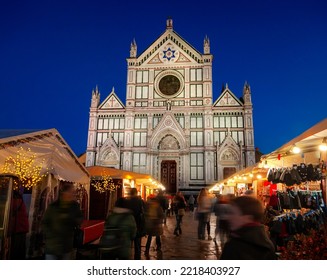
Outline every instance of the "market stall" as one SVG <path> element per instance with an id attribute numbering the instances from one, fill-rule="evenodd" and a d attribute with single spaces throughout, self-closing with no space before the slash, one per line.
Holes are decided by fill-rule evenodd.
<path id="1" fill-rule="evenodd" d="M 321 238 L 326 219 L 326 190 L 327 128 L 327 119 L 325 119 L 279 148 L 269 154 L 262 156 L 261 163 L 269 168 L 267 174 L 267 179 L 264 193 L 266 197 L 266 224 L 269 228 L 271 238 L 274 242 L 277 250 L 281 251 L 281 258 L 286 259 L 310 259 L 321 258 L 325 259 L 327 255 L 324 238 Z M 307 251 L 308 249 L 314 251 L 314 255 Z M 311 244 L 309 249 L 307 244 Z"/>
<path id="2" fill-rule="evenodd" d="M 271 183 L 269 193 L 273 192 L 283 192 L 296 191 L 301 193 L 316 194 L 320 196 L 325 203 L 326 199 L 326 170 L 327 148 L 327 119 L 325 119 L 279 148 L 269 154 L 262 156 L 261 163 L 268 167 L 267 179 Z"/>
<path id="3" fill-rule="evenodd" d="M 129 197 L 131 188 L 136 188 L 140 197 L 145 200 L 158 189 L 165 189 L 160 183 L 148 174 L 144 174 L 102 166 L 93 166 L 89 167 L 86 167 L 91 177 L 90 198 L 90 218 L 95 219 L 105 219 L 109 212 L 113 208 L 114 204 L 118 197 Z"/>
<path id="4" fill-rule="evenodd" d="M 231 194 L 238 196 L 245 194 L 246 191 L 251 190 L 255 196 L 260 196 L 263 185 L 268 172 L 268 168 L 259 163 L 253 165 L 241 170 L 237 172 L 225 179 L 218 182 L 208 190 L 213 193 L 217 193 L 222 195 Z"/>
<path id="5" fill-rule="evenodd" d="M 0 220 L 3 221 L 0 230 L 1 248 L 1 258 L 5 259 L 10 258 L 10 239 L 12 232 L 9 232 L 9 225 L 13 219 L 12 212 L 13 190 L 19 187 L 23 197 L 23 201 L 26 208 L 28 217 L 27 250 L 27 258 L 34 258 L 43 254 L 41 223 L 45 210 L 50 203 L 58 198 L 60 187 L 62 183 L 66 181 L 74 183 L 76 192 L 77 199 L 81 206 L 85 219 L 88 219 L 89 175 L 86 169 L 78 160 L 76 156 L 60 134 L 56 129 L 50 129 L 48 130 L 35 131 L 29 130 L 0 130 L 0 172 L 1 180 L 0 191 L 4 194 L 0 202 Z"/>

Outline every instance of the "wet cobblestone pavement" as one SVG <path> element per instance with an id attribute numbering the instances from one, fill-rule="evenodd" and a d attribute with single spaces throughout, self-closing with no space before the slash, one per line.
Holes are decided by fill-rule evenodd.
<path id="1" fill-rule="evenodd" d="M 208 236 L 206 234 L 206 240 L 198 240 L 197 235 L 198 220 L 195 220 L 192 212 L 186 212 L 186 214 L 183 218 L 182 229 L 182 234 L 178 236 L 173 235 L 176 222 L 175 216 L 167 217 L 166 225 L 164 225 L 164 233 L 161 237 L 162 246 L 161 251 L 156 251 L 156 243 L 153 237 L 150 250 L 148 257 L 144 255 L 147 237 L 142 238 L 142 259 L 158 260 L 212 260 L 219 259 L 221 251 L 218 245 L 212 240 L 208 240 Z M 216 218 L 212 213 L 210 222 L 211 228 L 211 235 L 213 239 L 216 225 Z"/>
<path id="2" fill-rule="evenodd" d="M 194 215 L 193 212 L 187 212 L 183 218 L 183 222 L 181 226 L 182 230 L 182 234 L 178 236 L 174 235 L 176 220 L 175 216 L 167 217 L 166 225 L 163 225 L 163 229 L 164 233 L 161 237 L 161 251 L 157 251 L 155 238 L 152 239 L 149 255 L 145 255 L 145 245 L 148 237 L 142 237 L 141 248 L 141 259 L 144 260 L 214 260 L 219 259 L 221 251 L 219 245 L 212 240 L 208 240 L 207 231 L 206 232 L 206 240 L 198 240 L 197 233 L 198 221 L 194 219 Z M 78 259 L 89 259 L 94 260 L 98 259 L 96 246 L 92 247 L 92 246 L 79 251 L 76 257 Z M 216 218 L 214 214 L 212 214 L 210 223 L 211 227 L 211 235 L 213 239 L 216 223 Z M 134 252 L 133 247 L 131 252 Z"/>

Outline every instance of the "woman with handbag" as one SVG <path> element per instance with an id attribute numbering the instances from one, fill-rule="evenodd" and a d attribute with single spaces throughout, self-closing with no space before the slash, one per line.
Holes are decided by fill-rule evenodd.
<path id="1" fill-rule="evenodd" d="M 181 225 L 183 216 L 185 215 L 186 202 L 182 192 L 178 191 L 173 200 L 174 205 L 174 209 L 176 218 L 176 226 L 174 231 L 174 235 L 178 236 L 183 233 L 182 232 Z"/>

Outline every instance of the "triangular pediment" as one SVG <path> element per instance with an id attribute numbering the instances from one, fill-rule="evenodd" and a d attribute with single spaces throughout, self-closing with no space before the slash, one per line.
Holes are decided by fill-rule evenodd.
<path id="1" fill-rule="evenodd" d="M 170 30 L 166 30 L 149 48 L 147 48 L 144 52 L 138 56 L 137 61 L 137 65 L 142 66 L 148 65 L 169 64 L 175 63 L 179 65 L 184 63 L 191 64 L 197 64 L 202 63 L 202 54 L 198 51 L 175 32 Z"/>
<path id="2" fill-rule="evenodd" d="M 239 149 L 239 146 L 238 145 L 232 137 L 231 134 L 231 133 L 228 129 L 227 134 L 227 135 L 223 141 L 220 145 L 220 149 L 223 149 L 227 147 L 231 147 L 235 149 Z"/>
<path id="3" fill-rule="evenodd" d="M 219 147 L 218 154 L 220 160 L 228 161 L 233 160 L 239 160 L 240 152 L 240 148 L 232 137 L 229 130 L 228 130 L 226 138 L 224 140 Z"/>
<path id="4" fill-rule="evenodd" d="M 154 130 L 150 141 L 150 145 L 155 149 L 157 149 L 162 139 L 168 135 L 170 135 L 174 137 L 178 142 L 180 149 L 184 149 L 186 148 L 186 144 L 185 139 L 186 138 L 185 134 L 183 130 L 177 121 L 173 113 L 169 112 L 166 112 L 163 116 L 158 124 Z"/>
<path id="5" fill-rule="evenodd" d="M 221 94 L 215 102 L 213 106 L 214 107 L 238 107 L 243 106 L 242 102 L 235 96 L 229 88 L 226 88 Z"/>
<path id="6" fill-rule="evenodd" d="M 124 105 L 114 91 L 114 88 L 112 91 L 102 103 L 100 104 L 99 109 L 124 109 L 125 107 Z"/>
<path id="7" fill-rule="evenodd" d="M 119 148 L 114 140 L 110 134 L 101 147 L 100 146 L 99 153 L 99 157 L 97 163 L 99 165 L 107 166 L 111 166 L 115 165 L 119 163 Z"/>

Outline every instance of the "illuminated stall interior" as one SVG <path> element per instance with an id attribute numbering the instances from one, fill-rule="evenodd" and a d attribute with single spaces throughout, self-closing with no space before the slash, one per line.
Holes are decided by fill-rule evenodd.
<path id="1" fill-rule="evenodd" d="M 157 189 L 164 189 L 162 184 L 149 175 L 109 167 L 97 166 L 86 167 L 91 177 L 90 198 L 90 219 L 104 219 L 108 213 L 113 208 L 114 204 L 118 197 L 129 197 L 131 188 L 136 188 L 140 197 L 145 200 L 150 196 L 154 194 Z M 111 189 L 101 190 L 97 189 L 99 183 L 107 180 L 111 180 Z"/>
<path id="2" fill-rule="evenodd" d="M 327 150 L 327 119 L 326 118 L 303 133 L 269 154 L 262 156 L 260 162 L 254 165 L 240 171 L 227 178 L 216 183 L 210 190 L 210 192 L 222 194 L 232 193 L 236 195 L 242 195 L 247 189 L 251 189 L 257 197 L 266 202 L 273 193 L 277 191 L 285 191 L 291 189 L 297 191 L 320 192 L 326 202 L 326 172 Z M 275 170 L 290 170 L 299 168 L 303 166 L 306 167 L 312 166 L 313 170 L 321 175 L 312 180 L 302 180 L 293 185 L 282 183 L 278 183 L 268 180 L 269 173 Z"/>
<path id="3" fill-rule="evenodd" d="M 268 168 L 262 167 L 260 163 L 256 164 L 248 167 L 235 173 L 227 178 L 218 182 L 212 187 L 208 190 L 213 193 L 224 195 L 229 194 L 233 194 L 237 196 L 243 195 L 247 190 L 251 190 L 255 193 L 253 194 L 257 196 L 265 179 L 267 174 Z"/>

